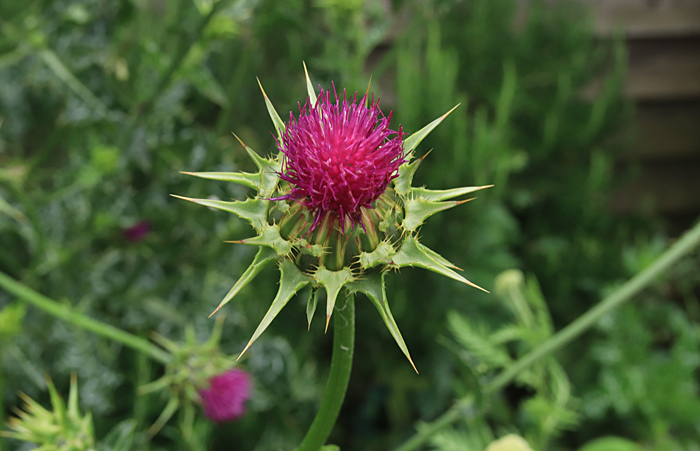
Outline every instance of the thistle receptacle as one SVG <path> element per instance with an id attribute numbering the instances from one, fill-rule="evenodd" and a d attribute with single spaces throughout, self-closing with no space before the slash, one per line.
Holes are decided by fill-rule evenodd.
<path id="1" fill-rule="evenodd" d="M 334 94 L 320 88 L 318 97 L 306 72 L 308 98 L 296 117 L 291 112 L 285 125 L 260 85 L 267 108 L 277 133 L 276 142 L 280 153 L 265 159 L 239 140 L 259 169 L 257 173 L 186 173 L 198 177 L 233 182 L 255 190 L 257 195 L 244 201 L 225 201 L 185 198 L 199 204 L 232 212 L 249 221 L 257 233 L 254 237 L 234 242 L 260 247 L 252 263 L 221 302 L 215 312 L 225 305 L 267 265 L 275 261 L 281 272 L 279 290 L 271 306 L 242 353 L 257 339 L 297 291 L 310 284 L 314 290 L 307 303 L 307 318 L 309 327 L 317 305 L 317 289 L 323 287 L 326 292 L 326 330 L 341 288 L 345 288 L 349 293 L 362 292 L 372 301 L 402 351 L 413 365 L 409 352 L 389 308 L 383 280 L 386 270 L 409 266 L 424 268 L 480 289 L 456 272 L 457 267 L 418 241 L 418 228 L 429 216 L 470 200 L 452 200 L 489 186 L 466 187 L 447 190 L 433 190 L 411 186 L 414 173 L 423 159 L 414 159 L 414 149 L 452 110 L 406 138 L 401 126 L 396 132 L 388 127 L 391 116 L 385 117 L 369 91 L 361 98 Z"/>

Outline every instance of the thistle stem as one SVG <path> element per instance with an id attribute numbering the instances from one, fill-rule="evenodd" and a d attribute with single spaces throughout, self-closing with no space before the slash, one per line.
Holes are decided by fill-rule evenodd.
<path id="1" fill-rule="evenodd" d="M 656 278 L 684 256 L 700 245 L 700 222 L 689 230 L 649 266 L 629 280 L 614 292 L 577 319 L 511 365 L 483 387 L 483 395 L 491 395 L 506 387 L 520 372 L 541 359 L 553 353 L 571 342 L 597 323 L 600 318 L 617 307 L 630 299 L 657 280 Z M 441 429 L 450 425 L 462 417 L 465 405 L 472 402 L 468 396 L 458 402 L 434 421 L 422 427 L 422 430 L 394 451 L 411 451 L 420 447 L 428 438 Z"/>
<path id="2" fill-rule="evenodd" d="M 355 326 L 355 311 L 354 294 L 348 294 L 343 305 L 336 306 L 334 314 L 334 338 L 333 351 L 330 372 L 321 405 L 312 424 L 297 451 L 318 451 L 325 443 L 331 432 L 339 414 L 347 389 L 351 373 L 354 348 Z"/>
<path id="3" fill-rule="evenodd" d="M 88 317 L 66 305 L 57 302 L 33 290 L 1 272 L 0 273 L 0 286 L 10 293 L 54 316 L 67 322 L 107 338 L 121 343 L 147 355 L 164 364 L 170 362 L 170 354 L 156 346 L 147 340 L 118 328 Z"/>

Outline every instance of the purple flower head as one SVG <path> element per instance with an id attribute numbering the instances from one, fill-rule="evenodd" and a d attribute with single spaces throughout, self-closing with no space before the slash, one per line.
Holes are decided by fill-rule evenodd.
<path id="1" fill-rule="evenodd" d="M 209 381 L 210 387 L 199 391 L 203 406 L 205 416 L 216 423 L 222 423 L 235 420 L 240 417 L 245 413 L 245 402 L 249 399 L 252 386 L 249 373 L 239 369 L 234 369 L 212 377 Z"/>
<path id="2" fill-rule="evenodd" d="M 389 128 L 391 113 L 386 118 L 373 98 L 367 107 L 367 94 L 359 100 L 356 92 L 350 103 L 343 92 L 342 103 L 335 91 L 335 103 L 331 103 L 330 92 L 321 89 L 316 104 L 312 106 L 310 100 L 301 108 L 298 119 L 291 113 L 282 138 L 278 143 L 280 151 L 284 154 L 283 169 L 279 176 L 291 185 L 291 192 L 274 200 L 293 199 L 303 204 L 315 216 L 312 231 L 328 213 L 333 213 L 340 221 L 341 227 L 347 217 L 355 224 L 360 221 L 361 207 L 373 208 L 373 204 L 385 191 L 391 181 L 398 176 L 398 167 L 405 162 L 402 141 L 403 133 L 400 126 L 398 132 Z"/>
<path id="3" fill-rule="evenodd" d="M 138 242 L 144 239 L 146 235 L 150 232 L 151 228 L 150 222 L 144 220 L 137 223 L 128 228 L 123 231 L 124 236 L 128 241 L 133 242 Z"/>

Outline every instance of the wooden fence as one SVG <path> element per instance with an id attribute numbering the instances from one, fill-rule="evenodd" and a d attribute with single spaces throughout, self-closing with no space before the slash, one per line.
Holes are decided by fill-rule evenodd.
<path id="1" fill-rule="evenodd" d="M 638 105 L 633 129 L 637 138 L 635 147 L 627 158 L 628 163 L 639 166 L 639 175 L 617 193 L 613 207 L 615 211 L 623 213 L 645 209 L 662 214 L 680 225 L 687 226 L 700 215 L 700 0 L 582 0 L 595 10 L 597 33 L 603 37 L 622 30 L 628 46 L 629 64 L 625 93 Z"/>

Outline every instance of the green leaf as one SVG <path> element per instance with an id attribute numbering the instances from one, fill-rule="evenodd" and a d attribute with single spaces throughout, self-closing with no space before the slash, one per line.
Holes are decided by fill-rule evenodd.
<path id="1" fill-rule="evenodd" d="M 312 290 L 307 301 L 307 306 L 306 310 L 307 316 L 308 327 L 309 331 L 311 322 L 316 310 L 318 302 L 318 299 L 320 291 L 316 290 Z"/>
<path id="2" fill-rule="evenodd" d="M 448 266 L 456 267 L 434 251 L 419 243 L 417 238 L 408 235 L 405 239 L 401 247 L 392 259 L 392 265 L 396 267 L 415 266 L 425 269 L 430 270 L 458 281 L 488 293 L 488 291 L 469 281 L 449 268 Z"/>
<path id="3" fill-rule="evenodd" d="M 411 191 L 412 197 L 417 198 L 419 197 L 431 201 L 442 201 L 465 195 L 483 189 L 493 187 L 493 185 L 487 185 L 485 186 L 481 186 L 463 187 L 446 190 L 432 190 L 424 188 L 412 188 Z"/>
<path id="4" fill-rule="evenodd" d="M 280 265 L 281 280 L 278 292 L 269 309 L 263 318 L 246 346 L 239 356 L 237 360 L 243 355 L 250 346 L 254 343 L 270 324 L 297 291 L 306 285 L 311 282 L 311 278 L 300 271 L 295 264 L 285 258 Z"/>
<path id="5" fill-rule="evenodd" d="M 243 274 L 237 281 L 217 307 L 212 313 L 210 317 L 214 314 L 231 300 L 249 283 L 258 275 L 261 270 L 278 257 L 277 253 L 274 249 L 266 247 L 261 247 L 252 262 Z"/>
<path id="6" fill-rule="evenodd" d="M 418 372 L 410 356 L 408 349 L 396 323 L 391 312 L 387 301 L 384 280 L 384 272 L 376 272 L 369 274 L 365 274 L 362 279 L 357 280 L 348 286 L 348 290 L 353 293 L 358 292 L 364 293 L 376 307 L 389 331 L 401 350 L 409 361 L 416 373 Z"/>
<path id="7" fill-rule="evenodd" d="M 448 327 L 458 344 L 467 350 L 483 364 L 487 365 L 491 369 L 496 369 L 509 366 L 513 361 L 504 347 L 491 342 L 487 329 L 482 325 L 472 323 L 466 318 L 456 312 L 452 311 L 447 314 L 447 321 Z"/>
<path id="8" fill-rule="evenodd" d="M 249 188 L 258 190 L 260 185 L 260 173 L 253 173 L 237 172 L 233 173 L 223 172 L 201 172 L 197 173 L 189 172 L 183 172 L 181 173 L 207 179 L 231 182 L 242 185 Z"/>
<path id="9" fill-rule="evenodd" d="M 268 226 L 266 219 L 269 201 L 265 199 L 248 199 L 245 201 L 225 201 L 206 199 L 189 198 L 172 194 L 171 196 L 196 203 L 201 205 L 226 211 L 233 213 L 244 219 L 248 220 L 257 231 L 261 231 Z"/>
<path id="10" fill-rule="evenodd" d="M 410 161 L 414 150 L 421 141 L 455 109 L 460 105 L 458 104 L 450 110 L 424 127 L 420 130 L 412 134 L 404 140 L 404 149 L 406 156 L 407 161 Z"/>
<path id="11" fill-rule="evenodd" d="M 422 161 L 422 158 L 416 160 L 411 163 L 405 163 L 400 166 L 398 172 L 398 177 L 393 180 L 394 184 L 395 190 L 399 195 L 406 196 L 410 194 L 413 188 L 411 186 L 415 172 Z"/>
<path id="12" fill-rule="evenodd" d="M 283 134 L 285 130 L 285 125 L 276 111 L 274 107 L 265 92 L 263 88 L 259 79 L 258 78 L 258 82 L 264 98 L 269 115 L 272 121 L 276 131 L 278 139 L 281 140 Z"/>
<path id="13" fill-rule="evenodd" d="M 402 225 L 405 229 L 411 232 L 415 232 L 420 225 L 429 217 L 437 213 L 454 207 L 468 201 L 451 201 L 439 202 L 431 201 L 420 198 L 414 198 L 412 199 L 406 200 L 404 204 L 405 214 Z"/>
<path id="14" fill-rule="evenodd" d="M 305 63 L 303 63 L 305 74 L 307 90 L 309 99 L 310 99 L 311 107 L 315 106 L 317 99 L 317 97 L 309 76 Z"/>
<path id="15" fill-rule="evenodd" d="M 361 252 L 358 257 L 358 260 L 362 269 L 366 270 L 376 266 L 389 264 L 393 255 L 397 252 L 392 245 L 385 241 L 381 241 L 374 251 L 370 252 Z"/>
<path id="16" fill-rule="evenodd" d="M 292 251 L 293 247 L 292 243 L 281 237 L 279 230 L 279 226 L 275 225 L 274 226 L 266 225 L 261 234 L 257 236 L 242 240 L 232 241 L 227 241 L 230 243 L 234 243 L 259 246 L 265 246 L 274 249 L 279 256 L 287 256 Z"/>
<path id="17" fill-rule="evenodd" d="M 313 279 L 325 288 L 327 293 L 327 302 L 326 317 L 327 315 L 325 330 L 327 330 L 329 323 L 339 291 L 345 285 L 353 281 L 354 277 L 351 269 L 347 267 L 343 267 L 341 270 L 335 271 L 331 271 L 323 266 L 320 266 L 313 275 Z"/>

